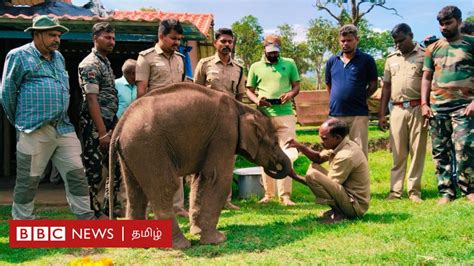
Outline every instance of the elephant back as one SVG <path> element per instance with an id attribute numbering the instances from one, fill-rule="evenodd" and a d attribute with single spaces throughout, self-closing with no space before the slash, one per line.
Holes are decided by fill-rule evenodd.
<path id="1" fill-rule="evenodd" d="M 216 134 L 225 139 L 230 147 L 236 146 L 237 140 L 238 112 L 236 106 L 236 100 L 222 92 L 191 83 L 177 83 L 158 90 L 154 90 L 133 102 L 125 112 L 119 122 L 121 145 L 124 149 L 136 142 L 159 146 L 165 144 L 172 150 L 177 151 L 170 153 L 179 154 L 193 154 L 194 158 L 176 158 L 177 161 L 186 160 L 198 161 L 205 153 L 205 148 Z"/>

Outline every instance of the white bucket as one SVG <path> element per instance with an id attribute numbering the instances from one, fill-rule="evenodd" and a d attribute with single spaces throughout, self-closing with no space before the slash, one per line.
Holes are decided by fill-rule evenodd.
<path id="1" fill-rule="evenodd" d="M 248 168 L 243 168 L 234 170 L 234 174 L 238 175 L 239 198 L 249 198 L 253 196 L 263 197 L 264 192 L 261 175 L 262 175 L 262 167 L 250 167 Z"/>

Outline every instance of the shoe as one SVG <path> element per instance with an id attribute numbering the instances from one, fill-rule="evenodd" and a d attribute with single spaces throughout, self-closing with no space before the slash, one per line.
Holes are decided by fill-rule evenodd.
<path id="1" fill-rule="evenodd" d="M 341 222 L 347 219 L 347 217 L 343 214 L 340 213 L 333 210 L 331 214 L 327 218 L 320 221 L 321 224 L 333 224 Z"/>
<path id="2" fill-rule="evenodd" d="M 240 207 L 236 205 L 232 204 L 230 201 L 226 203 L 224 207 L 225 209 L 234 210 L 240 210 Z"/>
<path id="3" fill-rule="evenodd" d="M 474 202 L 474 193 L 471 193 L 466 195 L 466 200 L 471 201 L 469 202 Z"/>
<path id="4" fill-rule="evenodd" d="M 178 216 L 185 217 L 185 218 L 189 218 L 189 214 L 188 211 L 187 211 L 183 209 L 183 210 L 178 211 L 175 213 L 177 217 Z"/>
<path id="5" fill-rule="evenodd" d="M 437 204 L 440 205 L 445 205 L 452 201 L 452 199 L 448 197 L 442 197 L 438 202 Z"/>
<path id="6" fill-rule="evenodd" d="M 329 209 L 331 210 L 326 211 L 322 214 L 321 218 L 326 218 L 324 219 L 330 218 L 333 214 L 334 213 L 333 209 Z"/>
<path id="7" fill-rule="evenodd" d="M 295 202 L 294 202 L 289 198 L 284 198 L 281 200 L 281 204 L 284 206 L 294 206 L 296 205 Z"/>
<path id="8" fill-rule="evenodd" d="M 423 201 L 420 197 L 416 195 L 413 195 L 408 198 L 414 203 L 422 203 Z"/>
<path id="9" fill-rule="evenodd" d="M 386 200 L 390 201 L 393 200 L 400 200 L 401 198 L 401 197 L 396 195 L 393 193 L 389 193 L 389 194 L 386 198 Z"/>
<path id="10" fill-rule="evenodd" d="M 259 202 L 258 200 L 258 204 L 266 204 L 270 202 L 271 200 L 271 198 L 266 196 L 263 197 L 265 198 L 262 198 Z"/>

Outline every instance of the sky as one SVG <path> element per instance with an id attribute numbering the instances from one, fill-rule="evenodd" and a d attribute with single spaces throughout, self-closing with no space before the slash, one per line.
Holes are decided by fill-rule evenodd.
<path id="1" fill-rule="evenodd" d="M 305 36 L 305 31 L 310 20 L 320 16 L 335 21 L 323 11 L 318 11 L 314 6 L 315 0 L 163 0 L 101 0 L 107 10 L 136 10 L 142 7 L 152 7 L 167 12 L 210 13 L 214 15 L 215 29 L 222 27 L 229 27 L 234 22 L 247 15 L 252 15 L 256 17 L 266 33 L 274 33 L 277 27 L 285 23 L 292 25 L 297 32 L 297 40 L 303 40 Z M 436 16 L 441 8 L 448 5 L 457 5 L 461 10 L 464 18 L 470 15 L 474 15 L 474 0 L 387 0 L 386 6 L 396 8 L 401 17 L 394 15 L 392 11 L 377 7 L 365 16 L 374 30 L 391 30 L 396 24 L 404 22 L 410 25 L 414 33 L 415 40 L 420 41 L 430 34 L 441 35 L 439 31 Z M 81 5 L 89 1 L 87 0 L 73 0 L 73 4 Z M 362 4 L 365 11 L 370 4 Z"/>

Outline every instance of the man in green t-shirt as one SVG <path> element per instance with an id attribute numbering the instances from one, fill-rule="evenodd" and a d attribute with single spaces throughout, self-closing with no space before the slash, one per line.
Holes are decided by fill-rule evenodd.
<path id="1" fill-rule="evenodd" d="M 436 165 L 436 173 L 438 180 L 438 188 L 442 197 L 438 203 L 445 204 L 456 198 L 456 192 L 455 181 L 452 174 L 453 168 L 451 164 L 452 157 L 456 162 L 456 175 L 458 179 L 457 183 L 462 193 L 469 201 L 474 202 L 474 180 L 473 171 L 474 151 L 473 147 L 474 137 L 473 131 L 474 125 L 474 37 L 461 34 L 459 27 L 461 23 L 461 11 L 456 6 L 446 6 L 438 14 L 437 18 L 443 38 L 427 47 L 424 61 L 421 98 L 422 114 L 429 121 L 432 138 L 432 152 Z"/>
<path id="2" fill-rule="evenodd" d="M 274 35 L 267 35 L 264 40 L 264 54 L 261 60 L 251 65 L 248 76 L 247 83 L 247 95 L 250 100 L 256 104 L 260 110 L 270 118 L 279 138 L 279 143 L 292 161 L 297 160 L 297 151 L 293 148 L 285 149 L 285 142 L 296 137 L 295 124 L 296 126 L 296 119 L 292 103 L 292 99 L 299 94 L 299 84 L 300 80 L 297 68 L 293 59 L 280 57 L 281 42 L 279 37 Z M 288 206 L 296 205 L 291 199 L 292 181 L 290 177 L 285 178 L 277 181 L 278 195 L 283 205 Z M 268 203 L 275 195 L 274 187 L 276 181 L 269 176 L 263 173 L 262 177 L 265 191 L 265 197 L 258 202 L 260 203 Z"/>

